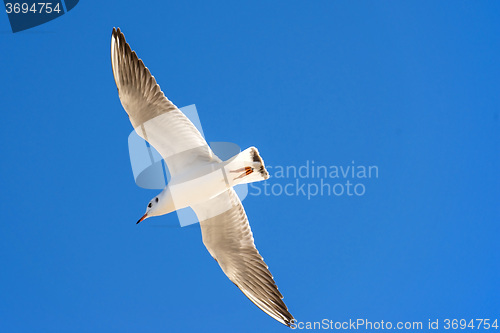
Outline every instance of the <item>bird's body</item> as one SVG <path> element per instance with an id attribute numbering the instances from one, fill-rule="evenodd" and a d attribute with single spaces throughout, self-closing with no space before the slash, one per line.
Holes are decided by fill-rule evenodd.
<path id="1" fill-rule="evenodd" d="M 179 174 L 174 175 L 165 188 L 160 194 L 161 200 L 159 200 L 155 213 L 148 216 L 163 215 L 174 211 L 199 204 L 213 198 L 230 189 L 236 185 L 252 181 L 256 175 L 251 175 L 253 171 L 247 175 L 245 170 L 255 170 L 262 167 L 264 172 L 258 174 L 257 178 L 267 179 L 268 175 L 262 162 L 255 162 L 248 158 L 252 154 L 258 154 L 257 148 L 252 147 L 239 154 L 227 161 L 222 161 L 217 158 L 210 162 L 199 165 L 195 165 Z"/>
<path id="2" fill-rule="evenodd" d="M 232 187 L 238 184 L 264 180 L 269 177 L 263 161 L 256 148 L 250 147 L 227 161 L 221 161 L 212 151 L 197 129 L 181 111 L 166 98 L 148 69 L 126 42 L 123 34 L 118 30 L 113 29 L 111 44 L 111 59 L 113 72 L 121 103 L 127 112 L 136 132 L 153 146 L 162 155 L 172 177 L 166 188 L 149 202 L 146 213 L 137 223 L 149 217 L 163 215 L 185 207 L 191 207 L 195 212 L 200 222 L 203 242 L 211 255 L 219 264 L 225 274 L 252 302 L 269 315 L 289 327 L 293 319 L 282 299 L 272 276 L 255 246 L 253 237 L 244 208 Z"/>

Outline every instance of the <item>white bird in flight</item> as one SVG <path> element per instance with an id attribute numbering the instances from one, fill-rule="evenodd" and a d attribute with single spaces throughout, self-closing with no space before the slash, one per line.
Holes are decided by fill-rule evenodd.
<path id="1" fill-rule="evenodd" d="M 146 212 L 137 223 L 149 217 L 163 215 L 188 206 L 194 210 L 200 223 L 203 242 L 211 255 L 218 263 L 228 278 L 256 305 L 268 315 L 287 326 L 291 326 L 293 318 L 287 308 L 268 268 L 255 246 L 252 232 L 243 206 L 233 188 L 234 185 L 264 180 L 270 178 L 256 147 L 250 147 L 227 161 L 221 161 L 212 151 L 200 133 L 187 117 L 171 102 L 167 99 L 149 70 L 130 47 L 120 29 L 113 28 L 111 44 L 111 59 L 113 72 L 121 103 L 126 111 L 136 132 L 159 152 L 165 161 L 171 175 L 171 180 L 162 192 L 149 202 Z"/>

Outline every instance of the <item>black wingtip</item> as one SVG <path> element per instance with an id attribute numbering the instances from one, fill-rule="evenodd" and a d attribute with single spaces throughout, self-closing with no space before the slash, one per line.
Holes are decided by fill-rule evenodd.
<path id="1" fill-rule="evenodd" d="M 122 36 L 122 33 L 119 27 L 118 28 L 114 27 L 113 26 L 112 35 L 113 37 L 118 38 L 121 34 Z"/>

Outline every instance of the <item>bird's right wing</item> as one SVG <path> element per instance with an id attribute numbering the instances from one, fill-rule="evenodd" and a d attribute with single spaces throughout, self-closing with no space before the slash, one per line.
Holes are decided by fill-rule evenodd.
<path id="1" fill-rule="evenodd" d="M 219 264 L 225 274 L 252 302 L 271 317 L 290 327 L 293 317 L 282 300 L 283 297 L 279 291 L 267 266 L 255 246 L 253 236 L 242 204 L 234 190 L 230 189 L 207 201 L 192 207 L 199 219 L 202 232 L 203 242 L 211 255 Z"/>
<path id="2" fill-rule="evenodd" d="M 138 135 L 150 143 L 162 156 L 166 162 L 171 175 L 176 174 L 195 164 L 209 163 L 215 160 L 220 161 L 214 154 L 201 134 L 187 117 L 170 101 L 164 95 L 156 81 L 142 61 L 130 47 L 121 31 L 113 28 L 111 44 L 111 59 L 113 72 L 122 105 L 128 114 L 131 122 Z"/>

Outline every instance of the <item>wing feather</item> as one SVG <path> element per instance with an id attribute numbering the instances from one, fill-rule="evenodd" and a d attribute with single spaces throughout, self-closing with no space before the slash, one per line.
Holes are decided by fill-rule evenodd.
<path id="1" fill-rule="evenodd" d="M 233 189 L 229 189 L 218 196 L 205 202 L 192 207 L 199 219 L 202 232 L 203 242 L 209 252 L 219 264 L 223 271 L 234 284 L 256 305 L 266 313 L 283 324 L 290 326 L 293 318 L 282 299 L 282 295 L 279 291 L 267 266 L 255 246 L 253 237 L 244 208 Z"/>
<path id="2" fill-rule="evenodd" d="M 149 70 L 130 47 L 120 29 L 113 29 L 111 44 L 111 60 L 114 77 L 121 103 L 126 111 L 134 128 L 139 135 L 153 146 L 162 156 L 166 162 L 171 175 L 179 173 L 194 165 L 198 165 L 220 160 L 215 156 L 200 133 L 192 123 L 171 101 L 167 99 Z"/>

